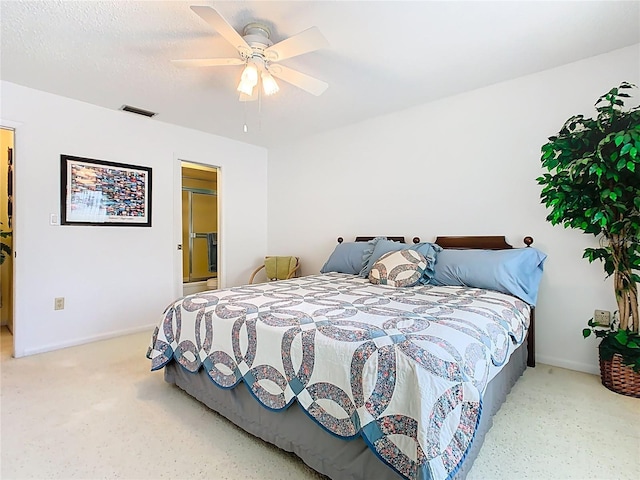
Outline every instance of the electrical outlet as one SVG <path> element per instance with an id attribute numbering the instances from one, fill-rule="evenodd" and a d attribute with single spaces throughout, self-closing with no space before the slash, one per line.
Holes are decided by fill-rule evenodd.
<path id="1" fill-rule="evenodd" d="M 64 309 L 64 297 L 56 297 L 54 300 L 54 310 L 60 310 Z"/>
<path id="2" fill-rule="evenodd" d="M 599 325 L 602 326 L 609 326 L 611 321 L 611 315 L 610 311 L 600 310 L 595 309 L 594 314 L 594 322 Z"/>

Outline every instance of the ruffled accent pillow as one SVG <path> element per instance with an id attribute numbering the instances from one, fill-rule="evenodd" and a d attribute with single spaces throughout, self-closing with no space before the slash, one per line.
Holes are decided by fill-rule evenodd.
<path id="1" fill-rule="evenodd" d="M 408 248 L 409 245 L 391 240 L 386 239 L 386 237 L 377 237 L 368 243 L 372 244 L 371 249 L 366 251 L 363 257 L 363 266 L 360 275 L 364 278 L 368 278 L 370 272 L 375 262 L 385 254 L 394 251 L 400 250 L 404 248 Z"/>
<path id="2" fill-rule="evenodd" d="M 437 255 L 443 250 L 440 246 L 434 243 L 423 242 L 421 243 L 415 244 L 409 247 L 409 249 L 418 251 L 420 253 L 424 256 L 427 262 L 427 266 L 423 275 L 420 280 L 420 284 L 428 284 L 435 273 L 435 268 Z"/>
<path id="3" fill-rule="evenodd" d="M 417 251 L 425 257 L 427 264 L 424 274 L 420 280 L 421 284 L 428 284 L 431 278 L 433 277 L 437 254 L 442 251 L 442 247 L 433 243 L 424 242 L 410 245 L 405 243 L 401 243 L 384 239 L 374 239 L 377 240 L 371 254 L 369 254 L 368 258 L 364 258 L 364 265 L 359 275 L 365 278 L 368 278 L 369 273 L 375 262 L 384 255 L 391 252 L 407 249 Z"/>
<path id="4" fill-rule="evenodd" d="M 367 248 L 363 249 L 362 261 L 362 265 L 361 269 L 358 273 L 361 277 L 367 278 L 371 266 L 373 262 L 371 260 L 372 255 L 374 252 L 376 247 L 379 242 L 392 242 L 387 240 L 387 238 L 383 236 L 378 236 L 367 242 Z M 376 259 L 380 257 L 378 256 Z"/>
<path id="5" fill-rule="evenodd" d="M 415 250 L 404 249 L 397 251 L 389 252 L 380 257 L 374 264 L 369 273 L 369 279 L 372 284 L 376 284 L 387 285 L 395 287 L 408 287 L 413 286 L 419 283 L 427 267 L 427 260 L 421 253 Z"/>

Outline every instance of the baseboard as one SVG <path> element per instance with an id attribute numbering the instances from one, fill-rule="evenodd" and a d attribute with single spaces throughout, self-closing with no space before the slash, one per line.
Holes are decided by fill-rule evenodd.
<path id="1" fill-rule="evenodd" d="M 598 375 L 600 374 L 599 365 L 595 364 L 589 364 L 578 362 L 570 361 L 563 359 L 541 355 L 536 355 L 536 363 L 540 363 L 576 371 L 592 374 Z"/>
<path id="2" fill-rule="evenodd" d="M 13 356 L 16 358 L 38 354 L 75 346 L 82 345 L 99 341 L 136 333 L 147 331 L 151 334 L 158 323 L 153 324 L 145 325 L 122 330 L 114 331 L 102 334 L 75 339 L 68 341 L 52 344 L 30 349 L 25 349 L 21 352 L 15 351 Z"/>

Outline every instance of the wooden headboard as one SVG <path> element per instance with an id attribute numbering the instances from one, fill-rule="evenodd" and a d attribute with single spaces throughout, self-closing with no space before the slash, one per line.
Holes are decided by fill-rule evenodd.
<path id="1" fill-rule="evenodd" d="M 404 236 L 385 236 L 386 239 L 393 241 L 402 243 L 406 243 Z M 377 236 L 357 236 L 354 241 L 357 242 L 366 242 L 374 239 Z M 415 245 L 420 242 L 419 237 L 414 237 L 412 240 Z M 342 236 L 337 238 L 338 243 L 343 243 L 344 240 Z"/>
<path id="2" fill-rule="evenodd" d="M 438 236 L 434 242 L 443 248 L 450 249 L 490 249 L 494 250 L 509 249 L 514 248 L 506 240 L 506 236 Z M 357 236 L 355 239 L 356 242 L 367 242 L 377 237 L 373 236 Z M 397 242 L 406 243 L 404 236 L 386 236 L 387 239 Z M 533 244 L 533 237 L 527 236 L 523 238 L 523 243 L 528 247 Z M 411 241 L 415 244 L 420 243 L 420 237 L 414 237 Z M 343 243 L 344 237 L 338 237 L 338 243 Z"/>
<path id="3" fill-rule="evenodd" d="M 506 241 L 505 236 L 440 236 L 436 238 L 435 243 L 444 248 L 449 249 L 489 249 L 493 250 L 510 249 L 514 247 Z M 528 247 L 533 244 L 533 237 L 527 236 L 523 238 L 523 243 Z"/>

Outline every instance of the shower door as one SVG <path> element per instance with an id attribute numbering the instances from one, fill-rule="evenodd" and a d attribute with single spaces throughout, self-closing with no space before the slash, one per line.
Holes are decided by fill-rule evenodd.
<path id="1" fill-rule="evenodd" d="M 183 187 L 182 196 L 183 242 L 183 282 L 195 282 L 217 277 L 217 197 L 215 191 Z"/>

